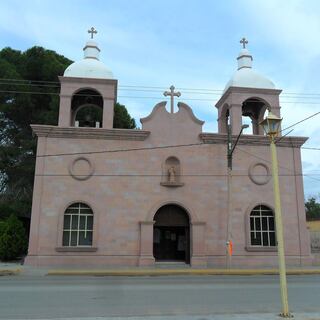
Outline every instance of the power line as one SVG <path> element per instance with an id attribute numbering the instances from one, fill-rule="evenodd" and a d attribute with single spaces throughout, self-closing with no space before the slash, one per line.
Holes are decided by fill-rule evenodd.
<path id="1" fill-rule="evenodd" d="M 60 82 L 56 81 L 34 80 L 13 79 L 4 78 L 0 78 L 0 83 L 1 85 L 1 81 L 12 81 L 11 86 L 15 81 L 21 83 L 26 82 L 26 84 L 34 82 L 34 83 L 38 83 L 38 86 L 41 86 L 41 83 L 50 84 L 56 84 L 60 87 Z M 168 86 L 154 86 L 124 85 L 119 85 L 119 88 L 142 88 L 153 89 L 166 90 Z M 193 90 L 211 92 L 223 92 L 223 90 L 222 89 L 218 89 L 198 88 L 185 88 L 179 87 L 180 90 Z"/>
<path id="2" fill-rule="evenodd" d="M 164 148 L 179 147 L 195 145 L 200 145 L 204 143 L 199 143 L 201 144 L 189 144 L 185 145 L 167 146 L 158 147 L 150 148 L 138 148 L 122 150 L 108 150 L 92 152 L 70 153 L 59 154 L 51 155 L 39 155 L 36 157 L 62 156 L 66 155 L 89 154 L 95 153 L 116 152 L 146 150 Z M 49 93 L 37 92 L 15 91 L 0 91 L 1 92 L 14 93 L 37 94 L 42 94 L 59 95 L 59 93 Z M 318 112 L 314 114 L 293 124 L 286 128 L 281 131 L 283 131 L 293 127 L 319 114 L 320 114 L 320 112 Z M 157 99 L 157 97 L 139 97 L 127 96 L 123 96 L 121 97 L 132 98 L 140 98 L 153 99 Z M 303 147 L 300 149 L 316 150 L 320 150 L 320 148 L 307 147 Z M 186 99 L 189 100 L 208 100 L 206 99 Z M 15 79 L 14 81 L 29 81 L 27 80 L 19 80 Z M 88 96 L 87 94 L 77 94 L 79 95 Z M 43 82 L 50 83 L 55 83 L 53 82 L 45 81 Z M 149 87 L 152 88 L 161 88 L 159 87 Z M 239 150 L 245 151 L 238 147 Z M 40 81 L 32 81 L 35 82 L 42 82 Z M 265 161 L 267 161 L 267 160 L 260 158 L 261 159 Z M 289 171 L 291 169 L 285 168 Z M 293 103 L 299 103 L 297 102 L 290 102 Z M 256 157 L 258 157 L 252 154 L 250 154 Z M 5 79 L 8 80 L 13 80 L 11 79 Z M 134 87 L 139 87 L 137 86 L 131 86 Z M 199 89 L 197 90 L 201 90 L 203 89 Z M 97 95 L 95 96 L 99 96 L 101 95 Z M 57 83 L 59 82 L 54 82 Z M 293 94 L 295 93 L 290 93 Z"/>
<path id="3" fill-rule="evenodd" d="M 301 147 L 301 149 L 311 150 L 315 150 L 320 151 L 320 148 L 312 147 Z"/>
<path id="4" fill-rule="evenodd" d="M 90 154 L 113 153 L 121 152 L 140 151 L 148 150 L 163 149 L 177 147 L 187 147 L 199 145 L 209 145 L 204 143 L 198 143 L 196 144 L 173 145 L 169 146 L 151 147 L 140 148 L 124 149 L 111 150 L 93 151 L 88 152 L 70 153 L 53 154 L 45 155 L 39 155 L 35 157 L 47 157 L 62 156 L 79 155 Z M 308 174 L 299 174 L 293 173 L 295 174 L 279 174 L 279 176 L 304 176 L 320 182 L 319 179 L 314 178 L 314 176 L 320 176 L 320 174 L 313 174 L 312 176 Z M 271 163 L 271 161 L 263 158 L 252 153 L 242 149 L 237 146 L 236 148 L 241 151 L 251 155 L 252 156 L 261 160 Z M 99 176 L 133 176 L 131 175 L 96 175 Z M 292 170 L 283 166 L 279 166 L 279 167 L 287 170 L 292 172 Z M 203 176 L 224 176 L 226 175 L 207 175 L 207 174 Z M 160 176 L 158 175 L 138 175 L 141 176 Z M 243 175 L 237 175 L 240 176 L 247 176 L 247 174 Z M 194 176 L 192 175 L 184 175 L 187 176 Z M 193 175 L 196 176 L 201 176 L 203 175 Z"/>
<path id="5" fill-rule="evenodd" d="M 236 148 L 241 151 L 250 155 L 260 160 L 262 160 L 269 163 L 273 163 L 271 161 L 263 158 L 243 149 L 238 146 Z M 320 182 L 320 179 L 317 179 L 312 176 L 305 174 L 301 174 L 301 176 L 304 176 L 308 177 L 312 179 Z M 293 170 L 283 166 L 278 165 L 280 166 L 278 167 L 289 171 L 294 172 Z M 279 175 L 280 177 L 280 174 Z"/>
<path id="6" fill-rule="evenodd" d="M 0 90 L 0 93 L 24 94 L 44 95 L 48 95 L 59 96 L 59 93 L 49 92 L 20 91 L 12 90 Z M 123 98 L 142 99 L 148 99 L 161 100 L 159 99 L 165 100 L 169 100 L 169 98 L 167 98 L 160 96 L 148 96 L 150 97 L 144 96 L 132 96 L 118 95 L 119 98 Z M 80 94 L 76 93 L 72 95 L 74 96 L 97 97 L 101 97 L 101 95 L 97 94 Z M 191 98 L 187 98 L 187 97 L 183 100 L 203 101 L 211 101 L 215 99 L 211 99 Z"/>
<path id="7" fill-rule="evenodd" d="M 165 175 L 161 174 L 94 174 L 89 177 L 162 177 Z M 181 174 L 183 175 L 179 175 L 179 177 L 226 177 L 229 175 L 225 174 Z M 56 174 L 35 174 L 35 176 L 62 177 L 68 177 L 73 175 L 67 174 L 58 174 L 54 173 Z M 310 177 L 310 175 L 302 174 L 279 174 L 279 176 L 283 177 L 287 177 L 304 176 Z M 248 177 L 248 174 L 233 174 L 232 177 Z M 271 176 L 269 175 L 263 175 L 255 174 L 254 177 L 262 177 Z M 89 175 L 75 175 L 73 176 L 80 177 L 86 177 Z M 320 176 L 320 174 L 315 174 L 313 175 Z"/>
<path id="8" fill-rule="evenodd" d="M 27 83 L 19 83 L 1 82 L 1 79 L 0 81 L 0 85 L 21 86 L 28 86 L 35 87 L 40 88 L 38 87 L 53 88 L 60 89 L 60 85 L 43 84 Z M 152 87 L 149 89 L 144 89 L 132 88 L 125 86 L 119 86 L 118 90 L 121 91 L 145 92 L 152 92 L 159 93 L 159 89 L 151 89 Z M 194 91 L 198 89 L 192 89 L 192 91 L 189 91 L 185 93 L 188 94 L 209 95 L 220 95 L 220 93 L 216 92 L 204 92 Z M 181 87 L 180 90 L 182 90 Z M 216 90 L 219 91 L 221 90 Z"/>
<path id="9" fill-rule="evenodd" d="M 181 147 L 200 146 L 205 145 L 203 146 L 208 146 L 211 144 L 205 143 L 192 143 L 188 144 L 171 145 L 161 146 L 149 147 L 133 148 L 123 149 L 107 150 L 91 151 L 87 151 L 68 153 L 47 154 L 45 155 L 32 155 L 32 157 L 42 158 L 45 157 L 69 156 L 78 155 L 98 154 L 109 153 L 129 152 L 134 151 L 140 151 L 151 150 L 164 149 Z M 320 150 L 320 148 L 304 147 L 301 148 L 315 150 Z M 256 155 L 254 155 L 238 147 L 236 147 L 240 150 L 248 153 L 254 156 Z M 266 159 L 264 159 L 260 157 L 260 159 L 264 160 Z"/>
<path id="10" fill-rule="evenodd" d="M 151 150 L 164 149 L 184 147 L 197 146 L 203 146 L 201 145 L 207 146 L 211 144 L 203 143 L 191 143 L 189 144 L 169 145 L 164 146 L 152 147 L 133 148 L 123 149 L 110 150 L 90 151 L 84 152 L 64 153 L 55 154 L 41 155 L 32 156 L 35 157 L 39 158 L 46 157 L 66 156 L 81 155 L 94 154 L 113 153 L 126 152 L 137 151 L 142 151 Z M 304 147 L 302 147 L 303 149 L 320 150 L 320 148 Z"/>
<path id="11" fill-rule="evenodd" d="M 107 150 L 95 151 L 82 152 L 68 153 L 53 154 L 43 155 L 37 155 L 34 157 L 38 158 L 49 157 L 63 156 L 80 155 L 93 154 L 114 153 L 124 152 L 139 151 L 151 150 L 162 149 L 174 148 L 181 147 L 187 147 L 194 146 L 207 145 L 209 144 L 199 143 L 194 143 L 192 144 L 188 144 L 172 145 L 153 147 L 132 148 L 126 149 Z"/>
<path id="12" fill-rule="evenodd" d="M 286 130 L 295 126 L 315 116 L 319 114 L 320 114 L 320 110 L 319 112 L 317 112 L 308 117 L 301 120 L 293 124 L 288 127 L 285 127 L 287 128 L 280 130 L 282 131 Z"/>
<path id="13" fill-rule="evenodd" d="M 68 153 L 52 154 L 31 156 L 37 158 L 52 157 L 65 156 L 82 155 L 95 154 L 114 153 L 136 151 L 140 151 L 151 150 L 172 148 L 197 146 L 204 145 L 208 146 L 210 144 L 200 143 L 195 143 L 193 144 L 169 145 L 168 146 L 150 147 L 136 148 L 126 149 L 108 150 L 94 151 L 82 152 Z M 293 171 L 287 167 L 279 166 L 281 168 L 293 172 L 293 174 L 279 174 L 279 176 L 305 176 L 315 180 L 320 182 L 320 180 L 313 177 L 314 176 L 320 176 L 320 174 L 311 174 L 313 175 L 305 174 L 297 174 Z M 237 146 L 236 149 L 248 154 L 258 159 L 266 162 L 271 163 L 271 161 L 256 155 L 252 153 Z M 139 175 L 126 174 L 118 175 L 120 174 L 104 175 L 93 175 L 96 176 L 121 176 L 125 177 L 130 176 L 142 176 L 146 177 L 159 176 L 163 175 L 143 175 L 139 174 Z M 184 174 L 183 176 L 211 176 L 215 177 L 222 176 L 228 176 L 223 174 L 216 174 L 190 175 Z M 44 175 L 35 174 L 38 176 L 71 176 L 68 174 L 42 174 Z M 305 147 L 305 149 L 320 150 L 320 148 L 311 148 Z M 237 174 L 235 176 L 248 176 L 248 174 L 241 175 Z M 260 175 L 254 175 L 259 177 Z M 266 175 L 261 175 L 262 177 Z"/>
<path id="14" fill-rule="evenodd" d="M 22 83 L 25 82 L 25 85 L 36 84 L 37 82 L 37 86 L 46 86 L 46 84 L 57 84 L 56 88 L 57 87 L 60 87 L 60 82 L 58 81 L 33 80 L 16 79 L 4 78 L 0 78 L 0 83 L 0 84 L 4 84 L 1 81 L 10 82 L 7 84 L 14 85 L 14 82 Z M 136 88 L 155 89 L 159 89 L 163 90 L 167 89 L 167 86 L 153 86 L 133 85 L 120 85 L 117 87 L 122 88 Z M 177 87 L 177 89 L 181 90 L 194 91 L 194 90 L 198 91 L 213 92 L 211 93 L 218 92 L 223 92 L 223 89 L 195 88 L 182 87 Z M 320 98 L 320 93 L 312 93 L 284 92 L 280 94 L 283 95 L 287 95 L 310 96 L 319 96 Z M 296 98 L 294 97 L 289 97 L 292 98 Z"/>
<path id="15" fill-rule="evenodd" d="M 51 95 L 58 96 L 61 95 L 57 92 L 42 92 L 28 91 L 6 90 L 0 90 L 0 93 L 24 94 L 45 95 Z M 117 97 L 121 98 L 142 99 L 167 100 L 169 99 L 161 96 L 132 96 L 120 95 Z M 292 104 L 315 105 L 320 105 L 320 99 L 319 102 L 313 101 L 309 102 L 299 101 L 284 101 L 281 103 Z M 191 98 L 185 97 L 184 100 L 197 101 L 206 101 L 211 102 L 217 98 L 208 99 L 196 98 Z M 98 97 L 102 97 L 101 96 L 100 94 L 88 94 L 76 93 L 72 96 Z"/>

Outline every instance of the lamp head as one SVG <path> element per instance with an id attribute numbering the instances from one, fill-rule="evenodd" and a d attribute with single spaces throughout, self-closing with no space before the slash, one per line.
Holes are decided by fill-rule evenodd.
<path id="1" fill-rule="evenodd" d="M 280 118 L 275 115 L 270 111 L 269 110 L 268 116 L 262 121 L 260 123 L 262 126 L 267 135 L 271 137 L 275 137 L 278 136 L 281 122 L 282 120 L 282 118 Z"/>

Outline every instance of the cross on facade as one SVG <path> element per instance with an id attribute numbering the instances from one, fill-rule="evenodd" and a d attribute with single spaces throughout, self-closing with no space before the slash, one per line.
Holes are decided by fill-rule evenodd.
<path id="1" fill-rule="evenodd" d="M 171 102 L 171 113 L 174 113 L 174 96 L 180 97 L 181 95 L 181 93 L 179 92 L 174 92 L 175 88 L 173 85 L 170 87 L 170 91 L 166 91 L 163 93 L 165 97 L 166 96 L 170 96 Z"/>
<path id="2" fill-rule="evenodd" d="M 243 46 L 244 49 L 247 43 L 248 45 L 248 40 L 247 42 L 246 38 L 242 38 L 240 41 L 240 42 Z"/>
<path id="3" fill-rule="evenodd" d="M 91 33 L 91 39 L 93 39 L 93 34 L 97 34 L 97 29 L 96 31 L 94 27 L 90 27 L 92 28 L 89 30 L 88 29 L 88 33 Z"/>

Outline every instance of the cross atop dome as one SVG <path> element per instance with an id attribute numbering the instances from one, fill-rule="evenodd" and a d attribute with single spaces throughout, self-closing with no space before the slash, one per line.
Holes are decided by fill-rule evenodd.
<path id="1" fill-rule="evenodd" d="M 252 60 L 253 60 L 252 56 L 246 47 L 247 43 L 248 45 L 248 41 L 244 36 L 240 41 L 243 47 L 241 50 L 237 59 L 238 61 L 238 70 L 242 69 L 243 68 L 252 68 Z"/>
<path id="2" fill-rule="evenodd" d="M 244 37 L 240 40 L 240 42 L 243 46 L 243 50 L 244 49 L 246 48 L 246 44 L 248 44 L 248 40 Z"/>
<path id="3" fill-rule="evenodd" d="M 90 27 L 92 28 L 88 30 L 88 33 L 92 34 L 91 35 L 91 39 L 93 39 L 93 35 L 98 33 L 97 30 L 96 31 L 94 27 Z"/>
<path id="4" fill-rule="evenodd" d="M 83 49 L 84 54 L 84 58 L 71 64 L 64 72 L 64 76 L 69 77 L 85 78 L 104 79 L 113 79 L 113 75 L 110 69 L 106 67 L 104 63 L 99 60 L 100 50 L 98 43 L 92 37 L 99 32 L 93 27 L 87 31 L 91 35 L 91 39 L 87 40 Z"/>

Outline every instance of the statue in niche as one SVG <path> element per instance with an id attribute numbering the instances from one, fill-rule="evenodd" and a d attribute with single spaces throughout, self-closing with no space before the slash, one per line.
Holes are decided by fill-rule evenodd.
<path id="1" fill-rule="evenodd" d="M 176 182 L 176 173 L 175 168 L 176 167 L 172 166 L 168 169 L 168 180 L 171 184 L 172 183 Z"/>

